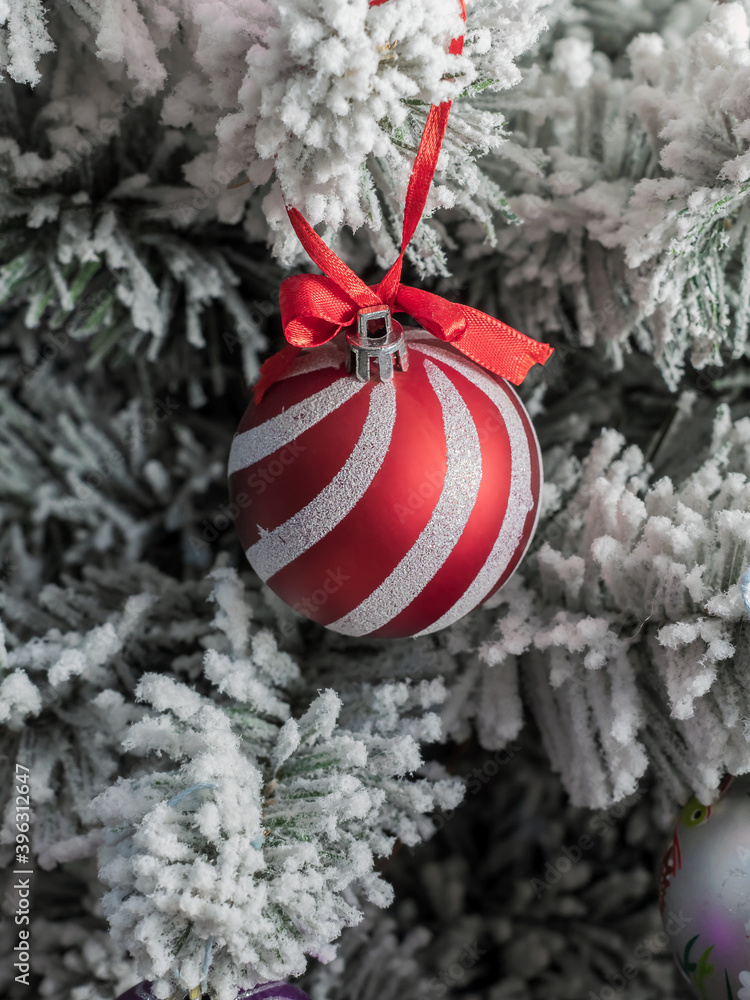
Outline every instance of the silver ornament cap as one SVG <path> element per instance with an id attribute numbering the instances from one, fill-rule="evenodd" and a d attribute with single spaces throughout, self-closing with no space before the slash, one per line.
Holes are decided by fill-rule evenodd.
<path id="1" fill-rule="evenodd" d="M 359 381 L 366 382 L 375 376 L 381 381 L 392 381 L 395 369 L 405 372 L 408 368 L 408 361 L 406 343 L 402 327 L 398 322 L 392 319 L 391 310 L 385 306 L 368 309 L 360 309 L 357 318 L 357 326 L 346 332 L 346 339 L 348 347 L 347 360 L 347 371 L 354 374 Z M 370 330 L 370 323 L 383 323 L 375 330 Z"/>

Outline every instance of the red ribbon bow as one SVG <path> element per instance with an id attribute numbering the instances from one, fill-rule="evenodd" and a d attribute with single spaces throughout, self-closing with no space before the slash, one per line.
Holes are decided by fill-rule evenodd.
<path id="1" fill-rule="evenodd" d="M 280 306 L 285 337 L 290 345 L 264 363 L 255 391 L 256 402 L 287 369 L 301 349 L 319 346 L 331 340 L 343 329 L 355 324 L 360 310 L 388 307 L 393 311 L 406 313 L 420 326 L 441 340 L 449 343 L 481 366 L 516 384 L 521 383 L 533 364 L 546 362 L 553 350 L 549 345 L 535 341 L 485 313 L 400 282 L 404 253 L 420 221 L 438 161 L 452 102 L 445 102 L 430 109 L 411 175 L 405 203 L 402 247 L 397 259 L 377 286 L 368 286 L 326 245 L 297 209 L 287 208 L 290 221 L 309 256 L 324 273 L 320 275 L 302 274 L 285 278 L 280 288 Z M 463 36 L 451 42 L 450 53 L 460 54 L 463 50 Z M 465 0 L 460 0 L 464 22 L 466 18 Z M 387 0 L 371 0 L 370 6 L 378 6 Z"/>

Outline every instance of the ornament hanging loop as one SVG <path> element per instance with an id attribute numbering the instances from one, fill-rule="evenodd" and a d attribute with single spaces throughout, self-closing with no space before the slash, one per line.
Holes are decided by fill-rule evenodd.
<path id="1" fill-rule="evenodd" d="M 407 349 L 402 326 L 392 318 L 391 311 L 388 307 L 371 307 L 358 310 L 357 329 L 352 328 L 345 334 L 349 349 L 347 357 L 347 370 L 355 375 L 360 382 L 367 382 L 372 378 L 374 368 L 380 381 L 391 381 L 396 368 L 401 371 L 406 371 L 408 367 Z M 373 330 L 370 329 L 370 323 L 382 321 L 382 325 Z"/>

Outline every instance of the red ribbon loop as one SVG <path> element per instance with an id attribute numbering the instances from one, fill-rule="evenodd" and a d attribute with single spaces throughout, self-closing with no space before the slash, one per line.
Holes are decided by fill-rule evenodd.
<path id="1" fill-rule="evenodd" d="M 360 309 L 386 306 L 394 311 L 406 313 L 420 326 L 438 338 L 451 344 L 481 366 L 518 385 L 533 364 L 546 362 L 553 349 L 522 334 L 496 319 L 470 307 L 450 302 L 435 294 L 402 284 L 400 280 L 405 251 L 419 224 L 437 165 L 451 108 L 451 101 L 430 109 L 413 167 L 405 200 L 402 245 L 397 259 L 377 286 L 368 286 L 326 245 L 297 209 L 287 208 L 290 221 L 307 253 L 324 274 L 291 276 L 282 282 L 280 293 L 281 315 L 285 336 L 290 346 L 263 364 L 255 392 L 256 403 L 289 366 L 301 348 L 321 346 L 355 323 Z M 460 54 L 463 50 L 463 36 L 451 42 L 450 52 Z M 466 17 L 465 0 L 459 0 L 464 21 Z M 387 0 L 371 0 L 370 6 L 378 6 Z"/>

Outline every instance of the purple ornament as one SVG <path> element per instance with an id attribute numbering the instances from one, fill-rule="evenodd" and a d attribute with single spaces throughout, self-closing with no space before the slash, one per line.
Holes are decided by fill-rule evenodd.
<path id="1" fill-rule="evenodd" d="M 661 865 L 659 884 L 659 901 L 666 938 L 680 970 L 699 1000 L 750 1000 L 750 844 L 750 777 L 727 779 L 722 785 L 720 799 L 706 807 L 694 797 L 684 806 Z"/>
<path id="2" fill-rule="evenodd" d="M 256 987 L 248 991 L 241 991 L 238 996 L 238 1000 L 274 1000 L 310 1000 L 307 994 L 303 992 L 300 988 L 290 984 L 282 982 L 277 982 L 273 983 L 269 983 Z"/>
<path id="3" fill-rule="evenodd" d="M 236 1000 L 311 1000 L 299 987 L 283 982 L 275 982 L 260 985 L 248 990 L 240 990 Z M 132 987 L 120 996 L 116 1000 L 156 1000 L 151 990 L 151 982 L 145 981 Z M 189 994 L 185 990 L 185 999 Z"/>
<path id="4" fill-rule="evenodd" d="M 151 982 L 142 982 L 132 987 L 124 993 L 119 996 L 116 1000 L 154 1000 L 153 995 L 150 990 Z"/>

